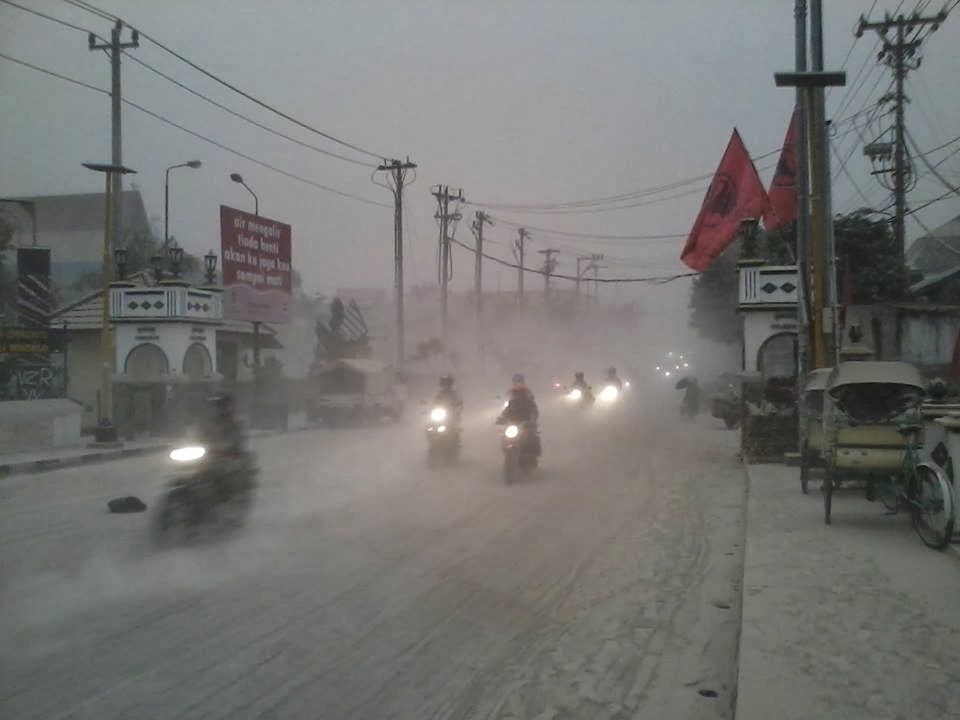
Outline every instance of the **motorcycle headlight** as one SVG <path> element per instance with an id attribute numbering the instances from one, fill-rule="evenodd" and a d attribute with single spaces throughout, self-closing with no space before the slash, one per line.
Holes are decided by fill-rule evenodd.
<path id="1" fill-rule="evenodd" d="M 440 422 L 446 419 L 447 413 L 446 409 L 439 407 L 435 407 L 431 412 L 430 417 L 433 422 Z"/>
<path id="2" fill-rule="evenodd" d="M 601 400 L 608 401 L 612 401 L 616 399 L 618 395 L 618 389 L 613 385 L 609 385 L 604 387 L 600 394 Z"/>
<path id="3" fill-rule="evenodd" d="M 441 425 L 437 427 L 437 432 L 440 433 L 444 433 L 446 430 L 447 429 L 445 425 Z"/>
<path id="4" fill-rule="evenodd" d="M 630 387 L 630 381 L 625 381 L 624 384 L 625 387 L 628 388 Z"/>
<path id="5" fill-rule="evenodd" d="M 582 391 L 578 388 L 574 388 L 568 395 L 569 398 L 573 400 L 577 400 L 581 399 L 582 395 Z"/>
<path id="6" fill-rule="evenodd" d="M 516 425 L 509 425 L 505 430 L 505 436 L 509 439 L 515 439 L 519 434 L 519 427 Z"/>
<path id="7" fill-rule="evenodd" d="M 188 446 L 173 449 L 169 455 L 170 459 L 176 462 L 192 462 L 200 459 L 204 457 L 206 453 L 205 447 L 200 446 Z"/>

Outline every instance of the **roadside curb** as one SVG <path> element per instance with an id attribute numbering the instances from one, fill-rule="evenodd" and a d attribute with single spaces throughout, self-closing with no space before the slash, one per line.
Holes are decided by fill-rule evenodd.
<path id="1" fill-rule="evenodd" d="M 93 451 L 66 457 L 24 461 L 4 464 L 0 464 L 0 478 L 16 475 L 40 473 L 58 469 L 96 463 L 161 452 L 169 447 L 169 442 L 141 447 L 112 449 L 114 450 Z"/>
<path id="2" fill-rule="evenodd" d="M 99 463 L 162 452 L 170 448 L 172 443 L 168 441 L 159 442 L 141 447 L 120 448 L 104 450 L 94 450 L 60 458 L 56 457 L 10 463 L 0 462 L 0 480 L 16 475 L 35 474 L 82 465 Z M 308 426 L 286 430 L 255 430 L 249 433 L 249 438 L 261 438 L 287 434 L 292 435 L 322 429 Z"/>

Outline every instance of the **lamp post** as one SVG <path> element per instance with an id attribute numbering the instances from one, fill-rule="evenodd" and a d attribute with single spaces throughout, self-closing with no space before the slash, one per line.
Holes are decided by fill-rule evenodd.
<path id="1" fill-rule="evenodd" d="M 253 344 L 254 398 L 254 408 L 256 412 L 259 408 L 260 398 L 261 374 L 260 335 L 260 321 L 253 321 Z M 231 173 L 230 178 L 233 182 L 240 184 L 253 196 L 255 204 L 255 215 L 259 217 L 259 204 L 257 196 L 245 182 L 239 173 Z"/>
<path id="2" fill-rule="evenodd" d="M 117 279 L 121 281 L 125 280 L 127 261 L 127 248 L 114 248 L 114 257 L 117 274 Z"/>
<path id="3" fill-rule="evenodd" d="M 112 420 L 113 412 L 112 401 L 113 349 L 112 336 L 110 330 L 110 293 L 111 259 L 112 216 L 113 204 L 112 181 L 115 176 L 136 173 L 132 169 L 119 165 L 83 163 L 84 167 L 96 172 L 105 173 L 105 227 L 101 269 L 102 277 L 100 356 L 101 374 L 98 423 L 95 432 L 95 442 L 115 443 L 117 438 L 116 429 Z"/>
<path id="4" fill-rule="evenodd" d="M 208 285 L 213 285 L 216 278 L 216 270 L 218 258 L 212 249 L 204 257 L 205 277 Z"/>
<path id="5" fill-rule="evenodd" d="M 258 197 L 252 190 L 245 182 L 240 174 L 236 173 L 231 173 L 230 178 L 233 182 L 240 184 L 247 189 L 248 192 L 253 196 L 255 204 L 255 215 L 259 216 L 258 205 Z"/>
<path id="6" fill-rule="evenodd" d="M 192 160 L 187 162 L 176 164 L 166 168 L 164 190 L 165 194 L 164 203 L 164 247 L 168 246 L 169 240 L 169 179 L 170 171 L 177 168 L 187 167 L 193 169 L 199 168 L 202 164 L 200 160 Z"/>
<path id="7" fill-rule="evenodd" d="M 184 250 L 175 243 L 167 248 L 167 253 L 171 268 L 172 274 L 175 280 L 179 280 L 181 272 L 181 266 Z"/>

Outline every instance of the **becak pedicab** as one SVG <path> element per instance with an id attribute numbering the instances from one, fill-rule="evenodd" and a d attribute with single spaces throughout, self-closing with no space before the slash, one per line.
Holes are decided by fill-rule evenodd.
<path id="1" fill-rule="evenodd" d="M 924 382 L 919 370 L 910 363 L 883 361 L 852 361 L 841 363 L 831 371 L 827 387 L 830 405 L 824 417 L 824 444 L 825 476 L 823 487 L 825 522 L 831 523 L 833 494 L 842 480 L 857 479 L 865 481 L 867 500 L 879 499 L 891 514 L 902 510 L 910 513 L 914 528 L 924 543 L 940 550 L 949 544 L 955 524 L 955 503 L 952 488 L 943 471 L 933 463 L 921 460 L 922 428 L 919 409 L 924 397 Z"/>
<path id="2" fill-rule="evenodd" d="M 805 410 L 806 424 L 804 442 L 800 454 L 800 468 L 801 488 L 803 493 L 807 495 L 810 472 L 813 468 L 823 468 L 823 419 L 825 409 L 828 405 L 826 394 L 827 383 L 833 368 L 820 368 L 809 373 L 804 384 L 802 400 Z"/>

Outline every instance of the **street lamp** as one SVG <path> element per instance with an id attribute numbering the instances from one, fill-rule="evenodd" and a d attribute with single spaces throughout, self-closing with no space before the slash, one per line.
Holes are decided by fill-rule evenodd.
<path id="1" fill-rule="evenodd" d="M 218 258 L 216 254 L 211 249 L 204 257 L 204 262 L 207 285 L 214 285 L 216 274 L 216 269 Z"/>
<path id="2" fill-rule="evenodd" d="M 248 185 L 244 181 L 241 175 L 237 173 L 231 173 L 230 178 L 233 182 L 243 185 L 253 197 L 255 202 L 255 215 L 259 216 L 258 205 L 258 199 L 256 195 Z"/>
<path id="3" fill-rule="evenodd" d="M 114 248 L 114 256 L 118 280 L 124 281 L 127 264 L 127 254 L 128 252 L 126 248 Z"/>
<path id="4" fill-rule="evenodd" d="M 174 244 L 167 248 L 167 252 L 171 267 L 171 269 L 174 279 L 179 279 L 184 250 L 176 244 Z"/>
<path id="5" fill-rule="evenodd" d="M 192 160 L 187 162 L 173 165 L 167 168 L 165 172 L 165 183 L 164 187 L 165 191 L 164 216 L 164 246 L 166 247 L 169 242 L 169 174 L 172 169 L 187 167 L 193 169 L 199 168 L 202 164 L 200 160 Z"/>
<path id="6" fill-rule="evenodd" d="M 110 293 L 112 216 L 113 204 L 112 181 L 115 176 L 135 173 L 135 171 L 121 165 L 83 163 L 84 167 L 94 171 L 104 173 L 106 202 L 104 237 L 101 270 L 102 277 L 100 353 L 101 371 L 100 405 L 98 423 L 94 437 L 97 442 L 115 443 L 117 436 L 116 429 L 112 421 L 113 409 L 112 405 L 113 345 L 110 330 Z"/>

